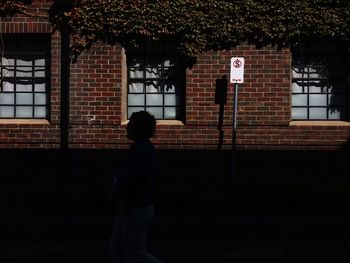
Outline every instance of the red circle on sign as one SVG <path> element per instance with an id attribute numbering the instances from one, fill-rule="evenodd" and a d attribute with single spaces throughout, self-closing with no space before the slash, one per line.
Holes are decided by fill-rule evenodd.
<path id="1" fill-rule="evenodd" d="M 242 66 L 242 62 L 238 59 L 237 59 L 233 62 L 233 66 L 236 68 L 238 68 Z"/>

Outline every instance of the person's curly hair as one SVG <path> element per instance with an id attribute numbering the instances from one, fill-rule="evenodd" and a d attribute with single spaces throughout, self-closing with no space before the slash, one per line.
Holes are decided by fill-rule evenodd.
<path id="1" fill-rule="evenodd" d="M 130 117 L 129 121 L 127 125 L 127 135 L 129 139 L 134 140 L 149 138 L 153 136 L 156 128 L 156 120 L 154 116 L 148 112 L 146 111 L 140 111 L 138 112 L 134 112 Z"/>

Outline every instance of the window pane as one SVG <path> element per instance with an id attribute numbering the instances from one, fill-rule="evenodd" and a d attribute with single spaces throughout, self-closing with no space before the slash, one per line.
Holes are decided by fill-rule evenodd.
<path id="1" fill-rule="evenodd" d="M 3 67 L 2 70 L 2 75 L 3 79 L 5 77 L 14 77 L 14 68 L 12 67 Z"/>
<path id="2" fill-rule="evenodd" d="M 322 91 L 321 87 L 313 86 L 309 86 L 309 92 L 312 93 L 321 93 Z"/>
<path id="3" fill-rule="evenodd" d="M 13 92 L 14 90 L 14 84 L 9 82 L 3 82 L 3 90 L 1 91 L 8 92 Z"/>
<path id="4" fill-rule="evenodd" d="M 30 60 L 17 59 L 17 66 L 31 66 L 28 68 L 32 68 L 31 67 L 33 63 L 33 62 L 34 61 Z"/>
<path id="5" fill-rule="evenodd" d="M 43 67 L 36 67 L 35 70 L 35 77 L 45 77 L 45 68 Z"/>
<path id="6" fill-rule="evenodd" d="M 45 59 L 36 59 L 35 62 L 35 66 L 45 66 Z"/>
<path id="7" fill-rule="evenodd" d="M 34 90 L 37 92 L 45 92 L 46 90 L 46 84 L 44 83 L 36 83 L 34 86 Z"/>
<path id="8" fill-rule="evenodd" d="M 307 106 L 307 95 L 302 95 L 296 94 L 298 95 L 293 95 L 292 98 L 292 105 L 295 106 Z"/>
<path id="9" fill-rule="evenodd" d="M 304 72 L 304 68 L 294 67 L 292 69 L 292 77 L 295 78 L 304 78 L 305 74 Z"/>
<path id="10" fill-rule="evenodd" d="M 159 78 L 163 77 L 161 75 L 161 70 L 158 68 L 146 68 L 146 78 Z"/>
<path id="11" fill-rule="evenodd" d="M 309 92 L 312 93 L 320 93 L 327 92 L 327 83 L 325 81 L 319 80 L 312 80 L 314 81 L 309 81 Z"/>
<path id="12" fill-rule="evenodd" d="M 149 111 L 153 116 L 154 114 L 154 117 L 158 119 L 162 119 L 163 117 L 163 108 L 161 107 L 147 107 L 146 110 Z"/>
<path id="13" fill-rule="evenodd" d="M 35 107 L 34 112 L 34 118 L 46 118 L 47 116 L 46 112 L 47 113 L 46 107 Z"/>
<path id="14" fill-rule="evenodd" d="M 16 96 L 16 104 L 33 104 L 33 94 L 31 93 L 17 93 Z"/>
<path id="15" fill-rule="evenodd" d="M 142 93 L 145 91 L 143 90 L 144 84 L 142 83 L 130 83 L 129 86 L 129 92 L 132 93 Z"/>
<path id="16" fill-rule="evenodd" d="M 324 67 L 313 67 L 315 68 L 310 68 L 309 71 L 309 76 L 307 77 L 312 78 L 325 78 L 327 75 L 327 69 Z"/>
<path id="17" fill-rule="evenodd" d="M 293 108 L 292 111 L 292 119 L 306 119 L 308 118 L 307 113 L 307 108 Z"/>
<path id="18" fill-rule="evenodd" d="M 177 71 L 175 68 L 174 68 L 166 68 L 168 69 L 164 69 L 164 73 L 162 77 L 165 78 L 177 78 L 175 77 L 179 75 L 178 69 Z"/>
<path id="19" fill-rule="evenodd" d="M 167 119 L 176 119 L 176 107 L 166 107 L 164 110 L 164 118 Z"/>
<path id="20" fill-rule="evenodd" d="M 301 85 L 301 82 L 295 83 L 297 82 L 293 82 L 292 85 L 292 93 L 305 93 L 306 89 L 306 88 Z"/>
<path id="21" fill-rule="evenodd" d="M 341 106 L 346 105 L 346 94 L 330 94 L 329 96 L 329 100 L 328 102 L 329 106 Z"/>
<path id="22" fill-rule="evenodd" d="M 164 63 L 164 67 L 174 67 L 179 64 L 179 62 L 177 58 L 169 58 L 165 60 Z"/>
<path id="23" fill-rule="evenodd" d="M 310 119 L 327 119 L 327 108 L 310 108 L 309 111 L 309 115 Z"/>
<path id="24" fill-rule="evenodd" d="M 3 93 L 1 94 L 0 92 L 0 103 L 1 105 L 12 104 L 13 106 L 14 102 L 14 93 Z"/>
<path id="25" fill-rule="evenodd" d="M 309 95 L 309 105 L 312 106 L 327 106 L 327 95 L 319 94 L 311 94 L 313 95 Z"/>
<path id="26" fill-rule="evenodd" d="M 167 105 L 172 105 L 170 106 L 174 105 L 175 107 L 176 103 L 176 95 L 174 94 L 169 95 L 171 94 L 167 95 L 165 95 L 165 100 L 164 104 Z"/>
<path id="27" fill-rule="evenodd" d="M 16 117 L 19 118 L 32 118 L 33 116 L 32 117 L 33 111 L 33 107 L 31 106 L 17 106 L 16 109 Z"/>
<path id="28" fill-rule="evenodd" d="M 32 84 L 17 84 L 16 87 L 16 91 L 25 92 L 32 92 Z"/>
<path id="29" fill-rule="evenodd" d="M 162 105 L 163 103 L 163 95 L 161 94 L 149 94 L 151 95 L 146 95 L 146 105 Z"/>
<path id="30" fill-rule="evenodd" d="M 14 64 L 14 59 L 2 57 L 1 61 L 1 65 L 4 66 L 13 66 Z"/>
<path id="31" fill-rule="evenodd" d="M 38 93 L 40 94 L 35 94 L 34 97 L 35 95 L 35 99 L 34 104 L 37 105 L 46 105 L 46 94 Z"/>
<path id="32" fill-rule="evenodd" d="M 145 101 L 143 100 L 145 100 L 145 96 L 143 94 L 141 95 L 129 94 L 128 97 L 128 105 L 144 105 Z"/>
<path id="33" fill-rule="evenodd" d="M 158 81 L 153 81 L 151 82 L 146 82 L 146 92 L 149 93 L 157 93 L 162 92 L 161 86 L 160 85 Z"/>
<path id="34" fill-rule="evenodd" d="M 141 78 L 145 77 L 143 76 L 143 72 L 142 68 L 141 70 L 137 68 L 130 68 L 129 71 L 129 77 L 132 78 Z"/>
<path id="35" fill-rule="evenodd" d="M 32 69 L 33 68 L 23 67 L 17 67 L 16 72 L 16 76 L 19 77 L 32 77 L 33 74 Z"/>
<path id="36" fill-rule="evenodd" d="M 334 120 L 340 120 L 342 118 L 343 110 L 344 109 L 338 108 L 331 108 L 328 110 L 329 118 L 329 119 Z"/>
<path id="37" fill-rule="evenodd" d="M 130 118 L 131 114 L 134 112 L 142 111 L 145 109 L 142 107 L 128 107 L 128 118 Z"/>
<path id="38" fill-rule="evenodd" d="M 179 89 L 179 85 L 181 84 L 175 82 L 171 83 L 172 82 L 167 82 L 164 88 L 164 92 L 169 93 L 174 93 Z"/>
<path id="39" fill-rule="evenodd" d="M 129 57 L 128 55 L 128 63 L 130 68 L 140 68 L 144 67 L 144 62 L 143 58 L 137 57 Z"/>
<path id="40" fill-rule="evenodd" d="M 0 106 L 0 118 L 13 118 L 14 116 L 14 107 L 12 106 Z"/>

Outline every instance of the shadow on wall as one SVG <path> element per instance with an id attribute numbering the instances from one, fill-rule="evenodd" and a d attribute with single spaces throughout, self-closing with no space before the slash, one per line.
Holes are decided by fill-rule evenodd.
<path id="1" fill-rule="evenodd" d="M 122 154 L 114 154 L 114 152 L 96 151 L 69 151 L 67 158 L 68 162 L 67 169 L 63 169 L 60 152 L 59 150 L 12 150 L 0 151 L 2 169 L 0 181 L 0 204 L 3 210 L 9 212 L 9 214 L 24 213 L 60 213 L 63 211 L 67 213 L 84 210 L 93 210 L 99 207 L 106 207 L 106 199 L 109 189 L 112 171 L 113 166 L 118 165 L 118 159 L 122 160 Z"/>
<path id="2" fill-rule="evenodd" d="M 218 145 L 218 150 L 221 150 L 222 148 L 224 137 L 223 123 L 224 115 L 224 107 L 227 102 L 227 97 L 228 83 L 227 76 L 223 75 L 221 79 L 216 79 L 215 97 L 214 100 L 215 104 L 219 105 L 218 125 L 217 127 L 219 132 Z"/>
<path id="3" fill-rule="evenodd" d="M 334 151 L 237 151 L 237 173 L 233 181 L 230 172 L 231 151 L 177 150 L 160 150 L 159 155 L 161 164 L 158 185 L 158 206 L 159 210 L 174 209 L 187 209 L 195 211 L 199 209 L 224 209 L 228 211 L 256 210 L 265 211 L 269 210 L 338 209 L 342 210 L 349 206 L 350 201 L 348 168 L 349 150 Z M 0 153 L 2 164 L 2 171 L 0 181 L 0 195 L 2 211 L 13 213 L 62 213 L 96 213 L 96 211 L 111 209 L 107 201 L 113 172 L 125 156 L 125 151 L 109 150 L 79 150 L 70 152 L 69 161 L 69 174 L 65 181 L 61 181 L 59 151 L 27 151 L 14 150 Z"/>
<path id="4" fill-rule="evenodd" d="M 344 208 L 348 207 L 350 199 L 350 194 L 347 189 L 350 182 L 348 171 L 349 151 L 259 151 L 255 157 L 241 156 L 252 154 L 248 152 L 242 152 L 240 158 L 239 177 L 241 204 L 246 207 L 254 207 L 268 209 L 288 210 L 292 209 L 301 210 L 337 210 L 344 211 Z"/>
<path id="5" fill-rule="evenodd" d="M 48 150 L 12 150 L 0 153 L 2 164 L 2 175 L 0 179 L 0 200 L 2 209 L 12 213 L 21 213 L 25 211 L 29 213 L 63 213 L 95 212 L 99 210 L 110 209 L 108 199 L 113 173 L 123 161 L 126 155 L 126 150 L 69 150 L 67 169 L 62 169 L 60 158 L 60 151 Z M 222 206 L 228 205 L 222 201 L 230 200 L 231 191 L 229 187 L 228 164 L 228 156 L 226 151 L 199 151 L 159 150 L 159 156 L 161 165 L 158 186 L 158 201 L 160 209 L 207 207 Z"/>
<path id="6" fill-rule="evenodd" d="M 350 128 L 349 130 L 349 135 L 346 143 L 344 147 L 344 150 L 349 152 L 348 153 L 348 155 L 350 160 Z"/>

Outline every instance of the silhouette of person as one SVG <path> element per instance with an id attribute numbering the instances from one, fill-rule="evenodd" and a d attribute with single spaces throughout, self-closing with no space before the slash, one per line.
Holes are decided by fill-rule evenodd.
<path id="1" fill-rule="evenodd" d="M 110 255 L 111 263 L 160 263 L 162 262 L 150 254 L 146 250 L 146 236 L 148 227 L 154 215 L 155 188 L 157 169 L 155 149 L 150 140 L 154 134 L 156 126 L 156 121 L 153 115 L 145 111 L 139 111 L 132 114 L 127 125 L 127 138 L 132 140 L 133 142 L 129 150 L 129 155 L 125 163 L 114 178 L 112 193 L 112 198 L 116 207 L 116 213 L 110 244 Z"/>

